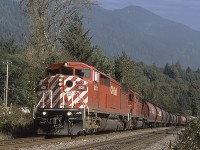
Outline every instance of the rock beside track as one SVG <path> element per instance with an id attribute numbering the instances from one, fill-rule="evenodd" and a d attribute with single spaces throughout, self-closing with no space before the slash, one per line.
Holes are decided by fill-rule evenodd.
<path id="1" fill-rule="evenodd" d="M 155 143 L 154 143 L 148 147 L 142 150 L 172 150 L 172 149 L 174 146 L 176 139 L 178 135 L 176 134 L 172 134 L 168 136 L 163 139 L 162 139 L 159 141 Z"/>

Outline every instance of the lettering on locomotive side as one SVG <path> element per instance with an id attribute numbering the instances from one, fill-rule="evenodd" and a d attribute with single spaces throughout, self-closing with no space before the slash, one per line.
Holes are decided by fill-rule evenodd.
<path id="1" fill-rule="evenodd" d="M 112 86 L 110 88 L 111 94 L 117 96 L 117 88 Z"/>
<path id="2" fill-rule="evenodd" d="M 94 85 L 94 91 L 98 91 L 98 86 L 96 85 Z"/>

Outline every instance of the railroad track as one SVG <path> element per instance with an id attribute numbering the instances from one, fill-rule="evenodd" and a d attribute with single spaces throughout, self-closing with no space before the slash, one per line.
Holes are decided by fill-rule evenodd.
<path id="1" fill-rule="evenodd" d="M 120 149 L 114 147 L 116 146 L 120 147 L 124 150 L 128 150 L 134 147 L 134 148 L 138 147 L 139 149 L 142 144 L 143 146 L 145 142 L 141 143 L 141 139 L 147 143 L 148 145 L 148 142 L 152 142 L 156 140 L 155 138 L 159 139 L 165 136 L 166 136 L 166 132 L 170 131 L 171 133 L 171 129 L 162 131 L 156 131 L 148 133 L 140 133 L 140 131 L 151 131 L 151 129 L 140 129 L 142 130 L 128 131 L 123 131 L 123 133 L 134 132 L 138 132 L 132 136 L 126 136 L 126 137 L 109 140 L 85 145 L 81 145 L 68 148 L 63 148 L 65 149 L 82 150 L 100 147 L 107 146 L 107 148 L 103 148 L 105 149 L 109 149 L 108 147 L 111 147 L 115 149 Z M 97 138 L 101 139 L 101 137 L 109 136 L 113 136 L 119 134 L 120 136 L 120 132 L 116 132 L 112 133 L 106 133 L 95 135 L 91 135 L 81 136 L 74 138 L 67 136 L 69 137 L 49 138 L 41 137 L 23 138 L 11 140 L 6 140 L 0 141 L 0 150 L 10 149 L 14 149 L 26 147 L 29 147 L 37 145 L 50 144 L 63 143 L 71 142 L 81 140 L 87 140 L 95 138 Z M 154 137 L 150 139 L 149 137 Z"/>
<path id="2" fill-rule="evenodd" d="M 171 130 L 169 129 L 164 129 L 166 130 L 159 131 L 155 131 L 148 133 L 144 133 L 142 134 L 125 137 L 111 140 L 85 145 L 75 147 L 71 147 L 64 150 L 71 150 L 69 149 L 78 150 L 84 150 L 88 149 L 93 150 L 91 149 L 99 150 L 97 149 L 103 150 L 108 149 L 108 150 L 112 149 L 129 150 L 139 150 L 143 149 L 148 146 L 148 145 L 158 141 L 159 140 L 165 137 L 170 134 L 175 134 L 178 132 L 171 132 Z"/>
<path id="3" fill-rule="evenodd" d="M 137 150 L 144 149 L 149 145 L 160 140 L 160 139 L 164 139 L 162 138 L 166 137 L 166 132 L 156 132 L 151 134 L 150 134 L 140 137 L 137 138 L 133 140 L 133 139 L 129 141 L 129 143 L 123 146 L 124 147 L 119 149 L 121 150 Z"/>
<path id="4" fill-rule="evenodd" d="M 1 140 L 0 143 L 0 150 L 11 149 L 27 147 L 31 147 L 31 146 L 47 144 L 51 143 L 64 142 L 62 141 L 67 142 L 68 142 L 80 139 L 91 138 L 95 136 L 95 137 L 98 136 L 102 136 L 100 135 L 88 135 L 84 136 L 85 135 L 78 137 L 73 137 L 69 136 L 65 137 L 60 136 L 56 137 L 43 137 L 45 136 L 37 137 L 22 138 L 6 140 Z"/>

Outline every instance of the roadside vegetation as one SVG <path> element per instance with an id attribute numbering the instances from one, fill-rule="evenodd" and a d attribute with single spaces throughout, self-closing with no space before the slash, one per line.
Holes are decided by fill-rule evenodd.
<path id="1" fill-rule="evenodd" d="M 6 108 L 2 106 L 0 106 L 0 131 L 1 135 L 5 135 L 5 137 L 3 137 L 1 136 L 2 139 L 11 138 L 16 138 L 29 136 L 33 135 L 33 129 L 32 116 L 30 112 L 26 112 L 20 108 L 16 106 L 8 108 Z"/>
<path id="2" fill-rule="evenodd" d="M 193 120 L 186 125 L 188 126 L 186 126 L 184 131 L 182 131 L 178 137 L 177 141 L 176 142 L 176 146 L 175 144 L 174 150 L 199 150 L 200 148 L 200 119 L 197 119 Z"/>

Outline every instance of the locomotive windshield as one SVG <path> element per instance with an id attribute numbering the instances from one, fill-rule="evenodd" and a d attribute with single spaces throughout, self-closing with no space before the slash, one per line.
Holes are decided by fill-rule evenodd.
<path id="1" fill-rule="evenodd" d="M 51 69 L 47 70 L 48 77 L 49 76 L 53 76 L 57 74 L 68 75 L 73 75 L 73 68 L 62 66 L 61 68 L 57 69 Z"/>
<path id="2" fill-rule="evenodd" d="M 61 69 L 61 74 L 66 75 L 73 75 L 73 68 L 62 66 Z"/>
<path id="3" fill-rule="evenodd" d="M 52 76 L 58 74 L 60 74 L 60 71 L 58 69 L 50 70 L 51 69 L 47 70 L 47 72 L 48 76 Z"/>
<path id="4" fill-rule="evenodd" d="M 63 66 L 59 68 L 49 69 L 47 71 L 47 75 L 49 76 L 53 76 L 57 74 L 60 74 L 70 76 L 74 75 L 74 68 Z M 90 70 L 88 69 L 75 69 L 75 75 L 81 78 L 90 78 Z"/>
<path id="5" fill-rule="evenodd" d="M 75 69 L 75 75 L 76 75 L 82 78 L 90 78 L 90 70 L 88 69 Z"/>

